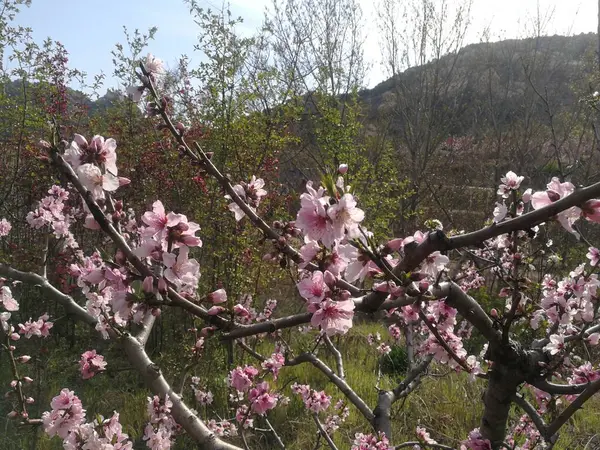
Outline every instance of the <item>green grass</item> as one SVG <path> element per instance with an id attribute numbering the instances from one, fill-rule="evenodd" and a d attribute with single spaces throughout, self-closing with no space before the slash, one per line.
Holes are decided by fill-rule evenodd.
<path id="1" fill-rule="evenodd" d="M 478 380 L 471 382 L 465 374 L 450 371 L 447 367 L 434 365 L 418 389 L 406 399 L 395 404 L 392 413 L 395 444 L 415 439 L 415 428 L 419 425 L 425 427 L 436 440 L 456 447 L 480 421 L 482 410 L 481 398 L 485 388 L 485 381 Z M 51 398 L 66 386 L 76 391 L 91 417 L 97 413 L 108 417 L 115 411 L 119 412 L 126 432 L 136 440 L 135 448 L 146 448 L 141 438 L 146 420 L 146 398 L 150 393 L 141 386 L 137 374 L 127 368 L 126 361 L 118 357 L 117 349 L 107 349 L 107 358 L 113 367 L 122 368 L 86 381 L 79 379 L 73 353 L 65 349 L 55 351 L 47 356 L 46 364 L 39 376 L 42 387 L 36 411 L 40 413 L 48 407 Z M 305 412 L 302 402 L 290 391 L 289 386 L 295 382 L 309 384 L 316 389 L 325 389 L 333 398 L 334 402 L 343 397 L 336 387 L 318 370 L 309 364 L 304 364 L 282 369 L 275 386 L 291 398 L 290 404 L 269 413 L 268 418 L 280 434 L 289 450 L 303 450 L 314 448 L 317 437 L 313 420 Z M 375 349 L 367 344 L 366 336 L 370 333 L 383 332 L 381 325 L 370 323 L 359 323 L 339 343 L 339 348 L 344 356 L 346 379 L 361 398 L 371 407 L 375 406 L 377 398 L 377 385 L 384 389 L 392 388 L 402 377 L 399 373 L 384 374 L 378 379 L 378 356 Z M 565 425 L 555 449 L 560 450 L 583 449 L 588 441 L 600 430 L 600 399 L 594 398 Z M 224 407 L 228 393 L 224 381 L 226 371 L 225 355 L 215 348 L 204 356 L 195 371 L 214 393 L 218 410 L 209 413 L 209 418 L 217 418 L 215 412 L 223 417 L 232 416 Z M 0 449 L 7 450 L 35 449 L 50 450 L 63 448 L 59 439 L 49 439 L 39 432 L 36 439 L 30 429 L 16 429 L 3 418 L 11 406 L 5 400 L 0 406 L 2 417 L 0 424 Z M 348 449 L 355 433 L 370 431 L 369 424 L 351 404 L 351 415 L 333 439 L 339 449 Z M 276 447 L 272 437 L 264 433 L 251 433 L 247 434 L 253 449 L 271 449 Z M 295 334 L 294 347 L 301 350 L 311 348 L 313 336 Z M 157 355 L 155 360 L 162 363 L 169 380 L 179 373 L 176 365 Z M 256 350 L 268 356 L 274 346 L 269 342 L 260 342 Z M 182 436 L 177 442 L 176 449 L 195 448 L 194 444 Z M 0 364 L 0 382 L 10 379 L 6 364 Z M 334 368 L 334 361 L 322 350 L 318 356 Z M 515 409 L 510 419 L 517 420 L 521 413 Z M 254 362 L 246 357 L 245 363 Z M 255 422 L 262 427 L 261 420 Z"/>

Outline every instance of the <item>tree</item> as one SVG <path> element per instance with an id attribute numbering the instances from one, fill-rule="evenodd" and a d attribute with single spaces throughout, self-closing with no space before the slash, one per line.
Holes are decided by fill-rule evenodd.
<path id="1" fill-rule="evenodd" d="M 220 185 L 236 222 L 249 221 L 273 246 L 270 257 L 299 267 L 297 273 L 291 272 L 305 312 L 277 317 L 276 302 L 267 302 L 259 313 L 248 295 L 233 300 L 223 288 L 204 294 L 197 292 L 200 274 L 198 262 L 189 256 L 202 244 L 198 225 L 180 213 L 168 212 L 158 199 L 142 216 L 127 210 L 125 199 L 112 199 L 130 181 L 119 177 L 115 140 L 95 136 L 90 142 L 78 133 L 65 145 L 59 128 L 54 129 L 51 143 L 42 140 L 39 145 L 57 177 L 48 194 L 26 218 L 29 225 L 62 246 L 69 263 L 69 275 L 82 291 L 66 293 L 54 286 L 47 271 L 29 271 L 0 262 L 3 348 L 13 373 L 11 417 L 22 424 L 41 425 L 49 436 L 57 435 L 69 446 L 132 448 L 116 413 L 109 419 L 85 417 L 82 401 L 68 388 L 63 389 L 40 419 L 30 417 L 27 367 L 30 357 L 19 352 L 20 338 L 47 337 L 54 326 L 48 315 L 17 324 L 11 316 L 19 310 L 17 286 L 37 286 L 45 302 L 57 302 L 67 315 L 97 331 L 99 342 L 107 338 L 119 346 L 154 396 L 149 398 L 150 419 L 143 434 L 149 448 L 167 448 L 183 432 L 201 448 L 232 449 L 258 442 L 252 433 L 267 433 L 273 445 L 286 446 L 268 418 L 287 401 L 285 393 L 274 389 L 274 382 L 286 368 L 304 364 L 318 369 L 337 389 L 344 399 L 334 407 L 330 394 L 296 382 L 292 387 L 314 420 L 320 441 L 335 449 L 334 434 L 347 416 L 347 405 L 364 417 L 365 433 L 356 433 L 352 448 L 390 448 L 395 441 L 391 409 L 418 388 L 420 380 L 434 361 L 486 383 L 481 424 L 460 444 L 461 448 L 481 449 L 555 442 L 560 429 L 600 388 L 600 372 L 594 368 L 595 356 L 588 348 L 599 344 L 597 269 L 600 251 L 590 245 L 586 261 L 569 272 L 544 275 L 541 284 L 533 281 L 538 273 L 537 256 L 547 245 L 544 231 L 555 221 L 568 232 L 579 236 L 573 226 L 579 221 L 600 222 L 600 182 L 577 190 L 572 183 L 553 178 L 544 191 L 523 190 L 523 178 L 510 171 L 502 178 L 492 224 L 473 232 L 445 235 L 439 222 L 430 222 L 428 230 L 381 244 L 362 225 L 365 216 L 343 179 L 351 169 L 343 165 L 322 179 L 322 186 L 307 184 L 295 222 L 282 218 L 270 226 L 259 215 L 268 189 L 263 180 L 250 175 L 235 185 L 219 170 L 198 142 L 188 144 L 185 127 L 171 121 L 169 100 L 158 92 L 161 62 L 150 55 L 140 67 L 140 88 L 153 108 L 150 119 L 170 131 L 170 144 Z M 406 344 L 410 365 L 404 379 L 388 388 L 379 385 L 377 400 L 370 405 L 345 378 L 344 362 L 337 347 L 359 314 L 375 315 L 384 311 L 391 338 Z M 162 368 L 150 359 L 145 347 L 158 317 L 179 309 L 204 324 L 204 329 L 190 329 L 189 365 L 176 383 L 167 379 L 168 366 Z M 190 397 L 205 405 L 213 401 L 196 376 L 191 378 L 192 392 L 185 391 L 186 380 L 208 346 L 233 342 L 239 350 L 240 365 L 231 360 L 226 382 L 232 395 L 218 406 L 222 414 L 211 417 L 188 407 Z M 106 370 L 107 362 L 95 349 L 84 352 L 79 362 L 82 378 L 89 379 Z M 493 305 L 483 305 L 471 295 L 493 272 L 503 283 Z M 73 233 L 79 222 L 105 237 L 105 246 L 88 254 Z M 417 427 L 415 441 L 395 444 L 400 447 L 453 448 L 434 441 L 427 430 Z M 308 346 L 290 329 L 310 323 Z M 513 402 L 525 412 L 517 423 L 508 424 Z M 6 219 L 0 220 L 0 237 L 10 240 L 11 224 Z M 477 339 L 471 352 L 464 346 L 471 331 Z M 461 256 L 462 267 L 453 267 L 449 257 Z M 387 355 L 390 346 L 382 342 L 377 349 Z M 256 361 L 252 364 L 242 362 L 247 355 Z M 262 356 L 262 349 L 270 349 L 270 356 Z"/>

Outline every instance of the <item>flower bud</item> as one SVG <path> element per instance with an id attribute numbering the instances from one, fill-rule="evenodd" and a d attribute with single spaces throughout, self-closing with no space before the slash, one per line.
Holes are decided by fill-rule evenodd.
<path id="1" fill-rule="evenodd" d="M 336 278 L 330 271 L 326 270 L 323 277 L 324 282 L 331 288 L 335 287 L 337 280 Z"/>
<path id="2" fill-rule="evenodd" d="M 142 287 L 143 291 L 147 293 L 152 293 L 154 290 L 153 282 L 154 280 L 152 276 L 148 276 L 144 278 L 142 285 Z"/>
<path id="3" fill-rule="evenodd" d="M 208 315 L 215 316 L 213 315 L 217 315 L 225 311 L 225 308 L 218 306 L 213 306 L 207 311 Z"/>
<path id="4" fill-rule="evenodd" d="M 17 358 L 20 363 L 27 363 L 31 358 L 31 356 L 27 355 L 23 355 Z"/>
<path id="5" fill-rule="evenodd" d="M 7 418 L 13 419 L 19 416 L 19 414 L 18 412 L 13 410 L 14 411 L 9 412 L 7 416 L 9 417 Z"/>
<path id="6" fill-rule="evenodd" d="M 227 295 L 225 290 L 221 288 L 211 293 L 207 296 L 209 301 L 214 304 L 219 304 L 223 303 L 227 301 Z"/>
<path id="7" fill-rule="evenodd" d="M 209 336 L 213 334 L 216 329 L 216 327 L 212 326 L 210 327 L 205 327 L 201 329 L 200 334 L 203 336 Z"/>
<path id="8" fill-rule="evenodd" d="M 346 164 L 340 164 L 338 167 L 338 173 L 342 175 L 346 174 L 348 170 L 348 165 Z"/>
<path id="9" fill-rule="evenodd" d="M 32 383 L 33 381 L 33 379 L 27 376 L 26 376 L 22 378 L 24 379 L 23 380 L 28 383 Z"/>
<path id="10" fill-rule="evenodd" d="M 494 318 L 498 318 L 498 313 L 497 309 L 493 308 L 490 312 L 490 316 Z"/>

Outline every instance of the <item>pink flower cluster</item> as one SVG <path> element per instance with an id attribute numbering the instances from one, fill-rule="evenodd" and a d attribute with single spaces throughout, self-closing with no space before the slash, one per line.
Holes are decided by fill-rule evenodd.
<path id="1" fill-rule="evenodd" d="M 12 228 L 11 224 L 7 219 L 3 218 L 0 221 L 0 237 L 3 237 L 8 236 Z"/>
<path id="2" fill-rule="evenodd" d="M 200 275 L 198 262 L 194 259 L 189 259 L 189 247 L 202 247 L 202 241 L 195 234 L 200 228 L 198 224 L 189 221 L 185 215 L 171 212 L 167 214 L 161 201 L 153 202 L 153 210 L 143 214 L 142 220 L 146 226 L 141 228 L 140 232 L 141 238 L 141 243 L 134 251 L 139 258 L 149 258 L 152 263 L 164 266 L 164 278 L 174 286 L 181 293 L 185 293 L 191 296 L 195 296 Z M 174 249 L 178 249 L 178 254 L 174 253 Z"/>
<path id="3" fill-rule="evenodd" d="M 179 430 L 180 426 L 176 423 L 171 414 L 171 409 L 173 405 L 167 394 L 162 401 L 158 396 L 148 397 L 148 403 L 147 407 L 148 413 L 150 419 L 144 430 L 143 440 L 146 441 L 146 446 L 152 450 L 161 450 L 170 449 L 173 442 L 175 433 Z"/>
<path id="4" fill-rule="evenodd" d="M 52 411 L 42 413 L 42 421 L 44 430 L 50 437 L 57 435 L 63 439 L 67 439 L 68 435 L 84 422 L 85 418 L 85 411 L 82 406 L 80 399 L 76 396 L 74 392 L 65 388 L 61 390 L 60 394 L 52 399 L 51 404 Z"/>
<path id="5" fill-rule="evenodd" d="M 318 391 L 314 390 L 308 385 L 301 385 L 294 383 L 291 387 L 293 393 L 300 395 L 306 408 L 311 412 L 318 413 L 328 409 L 331 403 L 331 397 L 324 391 Z"/>
<path id="6" fill-rule="evenodd" d="M 354 238 L 360 236 L 359 225 L 364 218 L 364 212 L 356 206 L 357 202 L 352 194 L 348 193 L 336 194 L 335 198 L 325 194 L 326 190 L 322 187 L 315 191 L 310 180 L 306 185 L 307 192 L 301 195 L 301 208 L 297 215 L 296 226 L 302 230 L 307 241 L 321 241 L 327 248 L 331 248 L 337 242 L 341 242 L 345 237 Z"/>
<path id="7" fill-rule="evenodd" d="M 18 302 L 14 298 L 11 290 L 8 286 L 0 285 L 0 307 L 4 308 L 7 311 L 13 312 L 18 310 L 19 306 Z"/>
<path id="8" fill-rule="evenodd" d="M 235 424 L 231 422 L 226 420 L 218 421 L 212 419 L 207 422 L 207 426 L 216 436 L 220 437 L 224 437 L 237 436 L 237 428 Z"/>
<path id="9" fill-rule="evenodd" d="M 593 199 L 585 202 L 581 207 L 572 207 L 558 214 L 556 218 L 563 228 L 577 236 L 578 234 L 573 228 L 573 224 L 582 216 L 590 221 L 596 222 L 600 222 L 600 200 Z M 572 194 L 575 190 L 575 186 L 569 182 L 565 182 L 561 183 L 559 179 L 555 177 L 547 185 L 547 190 L 536 192 L 531 195 L 531 204 L 534 209 L 538 209 L 549 205 Z"/>
<path id="10" fill-rule="evenodd" d="M 569 384 L 585 384 L 593 382 L 600 379 L 600 368 L 594 369 L 590 361 L 587 362 L 578 367 L 574 367 L 572 374 L 568 379 Z M 572 401 L 578 396 L 575 395 L 573 396 L 566 396 L 567 400 Z"/>
<path id="11" fill-rule="evenodd" d="M 377 436 L 370 434 L 356 433 L 355 438 L 352 445 L 351 450 L 392 450 L 394 447 L 390 443 L 387 437 L 383 433 L 379 433 Z"/>
<path id="12" fill-rule="evenodd" d="M 326 432 L 331 435 L 333 433 L 338 430 L 340 426 L 344 423 L 349 416 L 350 412 L 349 408 L 346 405 L 343 400 L 339 400 L 334 407 L 334 412 L 326 417 L 324 424 Z"/>
<path id="13" fill-rule="evenodd" d="M 65 160 L 71 164 L 83 185 L 91 194 L 94 200 L 105 200 L 105 192 L 113 192 L 121 186 L 129 184 L 129 180 L 122 177 L 118 177 L 118 170 L 116 164 L 116 141 L 111 138 L 106 140 L 101 136 L 95 135 L 89 143 L 82 135 L 75 134 L 70 146 L 65 152 Z"/>
<path id="14" fill-rule="evenodd" d="M 314 314 L 311 319 L 311 325 L 316 328 L 320 327 L 322 331 L 328 335 L 339 334 L 345 334 L 352 326 L 352 321 L 354 314 L 354 303 L 350 297 L 350 292 L 336 287 L 337 279 L 331 272 L 315 271 L 311 273 L 305 272 L 303 277 L 297 285 L 301 296 L 306 299 L 308 311 Z"/>
<path id="15" fill-rule="evenodd" d="M 276 351 L 267 359 L 261 363 L 261 367 L 267 372 L 273 373 L 273 379 L 276 380 L 278 376 L 280 370 L 285 364 L 285 359 L 284 355 Z"/>
<path id="16" fill-rule="evenodd" d="M 31 317 L 25 324 L 19 324 L 19 333 L 24 335 L 28 339 L 33 336 L 44 337 L 49 337 L 49 330 L 53 327 L 53 323 L 48 321 L 49 317 L 47 313 L 39 317 L 37 321 L 32 321 Z"/>
<path id="17" fill-rule="evenodd" d="M 253 175 L 249 183 L 242 182 L 233 186 L 233 189 L 238 196 L 245 202 L 252 211 L 256 212 L 262 198 L 267 195 L 267 191 L 264 189 L 265 183 L 263 179 L 259 178 L 258 179 Z M 233 202 L 228 205 L 229 210 L 233 212 L 236 221 L 240 221 L 246 214 L 237 203 Z M 226 195 L 225 198 L 230 200 L 233 198 L 229 195 Z"/>
<path id="18" fill-rule="evenodd" d="M 491 444 L 488 439 L 484 439 L 480 432 L 479 428 L 476 428 L 469 433 L 468 440 L 462 442 L 461 445 L 460 450 L 492 450 Z"/>
<path id="19" fill-rule="evenodd" d="M 199 386 L 200 378 L 196 377 L 191 377 L 191 387 L 195 397 L 197 401 L 200 405 L 206 406 L 212 404 L 214 399 L 212 392 L 203 390 Z"/>
<path id="20" fill-rule="evenodd" d="M 106 420 L 100 415 L 91 423 L 85 423 L 85 411 L 79 398 L 71 391 L 65 388 L 51 402 L 51 411 L 44 412 L 42 416 L 42 422 L 44 430 L 50 437 L 57 436 L 63 439 L 63 447 L 67 450 L 85 449 L 90 450 L 131 450 L 133 446 L 132 442 L 128 440 L 128 435 L 122 432 L 122 427 L 119 421 L 119 414 L 115 412 L 111 418 Z"/>
<path id="21" fill-rule="evenodd" d="M 241 401 L 244 397 L 243 394 L 247 394 L 247 398 L 250 403 L 250 409 L 245 405 L 240 406 L 243 410 L 244 417 L 239 417 L 238 422 L 242 423 L 243 420 L 248 419 L 249 411 L 253 412 L 262 416 L 268 411 L 276 407 L 281 398 L 280 395 L 271 391 L 268 382 L 263 381 L 255 385 L 254 383 L 259 380 L 258 376 L 259 370 L 252 366 L 248 365 L 244 367 L 239 366 L 230 372 L 227 380 L 229 386 L 235 389 L 238 393 L 237 399 Z M 264 365 L 268 371 L 271 366 L 272 361 Z M 244 422 L 244 427 L 252 426 Z M 275 357 L 274 360 L 279 362 L 279 357 Z M 241 414 L 240 410 L 237 412 Z"/>
<path id="22" fill-rule="evenodd" d="M 258 375 L 259 371 L 254 367 L 248 365 L 244 367 L 238 367 L 230 372 L 228 379 L 228 385 L 233 388 L 240 392 L 247 392 L 253 384 L 254 378 Z"/>
<path id="23" fill-rule="evenodd" d="M 419 441 L 425 444 L 437 444 L 436 440 L 432 439 L 428 431 L 425 428 L 418 426 L 416 428 L 416 434 Z"/>
<path id="24" fill-rule="evenodd" d="M 505 176 L 501 178 L 501 183 L 497 192 L 497 194 L 502 196 L 504 198 L 508 198 L 510 192 L 518 190 L 524 178 L 523 176 L 517 176 L 513 171 L 509 171 Z"/>
<path id="25" fill-rule="evenodd" d="M 89 379 L 96 375 L 98 373 L 105 370 L 107 364 L 104 360 L 104 356 L 97 354 L 96 350 L 88 350 L 82 354 L 79 363 L 81 375 L 84 380 Z"/>
<path id="26" fill-rule="evenodd" d="M 132 450 L 133 446 L 132 442 L 128 440 L 128 435 L 123 433 L 122 426 L 119 421 L 119 414 L 114 412 L 112 418 L 105 420 L 101 415 L 92 423 L 83 424 L 72 431 L 64 441 L 63 446 L 66 450 L 76 450 L 82 448 L 88 450 Z"/>
<path id="27" fill-rule="evenodd" d="M 550 337 L 550 341 L 545 348 L 551 355 L 557 354 L 565 347 L 565 335 L 578 333 L 578 326 L 591 325 L 597 316 L 597 306 L 598 298 L 596 294 L 600 284 L 597 274 L 585 274 L 585 265 L 581 265 L 561 280 L 557 281 L 549 275 L 545 276 L 542 282 L 542 297 L 539 303 L 541 307 L 532 313 L 530 324 L 533 329 L 538 329 L 542 320 L 547 319 L 549 327 L 555 326 L 554 331 Z M 589 342 L 593 345 L 598 343 L 596 336 L 588 335 Z"/>
<path id="28" fill-rule="evenodd" d="M 279 396 L 271 391 L 268 382 L 264 381 L 257 385 L 248 392 L 248 399 L 251 403 L 251 410 L 257 414 L 264 415 L 268 411 L 276 407 L 279 399 Z"/>
<path id="29" fill-rule="evenodd" d="M 74 223 L 77 210 L 65 204 L 69 199 L 69 193 L 60 186 L 54 185 L 49 190 L 48 195 L 41 200 L 37 208 L 27 214 L 26 219 L 29 225 L 35 229 L 40 229 L 44 227 L 49 227 L 56 238 L 63 238 L 67 246 L 73 249 L 80 248 L 69 228 Z"/>

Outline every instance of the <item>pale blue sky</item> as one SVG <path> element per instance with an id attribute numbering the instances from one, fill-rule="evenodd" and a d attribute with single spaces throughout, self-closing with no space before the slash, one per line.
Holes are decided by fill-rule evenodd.
<path id="1" fill-rule="evenodd" d="M 196 61 L 201 57 L 193 49 L 199 30 L 182 0 L 33 0 L 31 8 L 24 8 L 15 21 L 19 24 L 32 27 L 37 43 L 49 36 L 65 45 L 70 54 L 70 64 L 92 75 L 103 71 L 109 78 L 106 85 L 114 87 L 115 83 L 110 77 L 112 70 L 112 59 L 110 53 L 116 42 L 124 42 L 122 26 L 126 25 L 130 30 L 137 28 L 143 31 L 154 25 L 158 27 L 156 38 L 150 45 L 149 50 L 170 65 L 174 65 L 181 54 L 186 54 Z M 575 34 L 597 30 L 597 0 L 505 0 L 498 2 L 487 0 L 474 0 L 472 25 L 467 39 L 468 43 L 479 41 L 483 29 L 492 23 L 492 38 L 515 38 L 527 35 L 527 30 L 538 8 L 543 16 L 550 16 L 546 29 L 548 34 Z M 372 68 L 368 76 L 367 85 L 372 86 L 385 79 L 380 63 L 379 39 L 376 26 L 373 22 L 375 15 L 373 1 L 360 0 L 365 18 L 365 54 Z M 234 15 L 243 17 L 245 21 L 241 31 L 249 33 L 260 26 L 266 7 L 272 0 L 233 0 L 230 7 Z M 198 0 L 202 6 L 217 9 L 223 4 L 218 0 Z M 461 0 L 447 0 L 451 3 Z"/>

